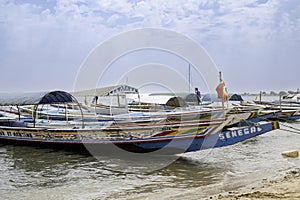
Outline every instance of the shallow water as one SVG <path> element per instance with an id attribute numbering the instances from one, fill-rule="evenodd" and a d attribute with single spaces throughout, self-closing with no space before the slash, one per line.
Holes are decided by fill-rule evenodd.
<path id="1" fill-rule="evenodd" d="M 154 194 L 160 198 L 164 197 L 166 191 L 175 195 L 191 189 L 219 184 L 223 185 L 222 190 L 226 190 L 226 186 L 240 177 L 250 179 L 268 172 L 299 166 L 300 162 L 298 158 L 285 158 L 280 155 L 285 150 L 300 149 L 300 131 L 294 134 L 295 129 L 289 129 L 292 131 L 276 130 L 232 146 L 183 154 L 178 156 L 152 157 L 143 156 L 132 160 L 112 157 L 99 157 L 95 158 L 87 154 L 81 154 L 67 151 L 5 145 L 0 145 L 0 199 L 7 199 L 121 199 L 142 197 L 150 197 Z M 300 123 L 286 124 L 285 124 L 300 130 Z M 242 186 L 252 180 L 242 180 L 236 187 Z M 199 198 L 202 192 L 199 191 Z"/>

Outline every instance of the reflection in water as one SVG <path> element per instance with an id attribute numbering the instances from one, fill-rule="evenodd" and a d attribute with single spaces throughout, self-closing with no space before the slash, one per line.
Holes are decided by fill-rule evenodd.
<path id="1" fill-rule="evenodd" d="M 1 170 L 0 191 L 12 195 L 10 192 L 19 190 L 34 191 L 39 188 L 45 190 L 49 189 L 49 193 L 55 188 L 62 188 L 66 189 L 75 187 L 79 190 L 89 188 L 87 191 L 94 193 L 100 198 L 104 197 L 117 198 L 125 197 L 129 194 L 151 192 L 158 190 L 159 188 L 192 187 L 209 184 L 219 180 L 224 169 L 220 168 L 216 168 L 207 164 L 176 156 L 146 157 L 143 163 L 140 157 L 137 161 L 118 158 L 102 157 L 97 159 L 87 154 L 79 154 L 70 152 L 19 146 L 0 146 Z M 147 164 L 151 170 L 151 163 L 155 166 L 166 159 L 177 160 L 165 168 L 154 171 L 145 170 Z"/>
<path id="2" fill-rule="evenodd" d="M 172 177 L 173 183 L 175 183 L 174 187 L 186 188 L 187 187 L 199 187 L 199 186 L 212 184 L 221 179 L 226 169 L 222 168 L 219 168 L 213 165 L 207 164 L 209 163 L 204 163 L 184 158 L 180 158 L 167 167 L 158 172 L 158 174 L 163 176 Z"/>
<path id="3" fill-rule="evenodd" d="M 189 188 L 212 184 L 218 182 L 223 178 L 224 170 L 223 168 L 218 168 L 205 163 L 203 163 L 180 157 L 178 159 L 168 166 L 160 170 L 145 174 L 136 174 L 135 178 L 139 178 L 139 184 L 125 190 L 109 195 L 109 199 L 114 199 L 119 198 L 125 199 L 130 195 L 134 196 L 138 194 L 150 194 L 158 191 L 162 189 L 183 188 Z"/>
<path id="4" fill-rule="evenodd" d="M 17 188 L 24 187 L 50 187 L 62 185 L 68 180 L 67 177 L 70 169 L 74 169 L 78 165 L 81 163 L 90 163 L 95 160 L 93 157 L 69 153 L 69 152 L 60 151 L 56 151 L 48 149 L 42 149 L 30 147 L 14 146 L 2 146 L 1 148 L 2 150 L 0 156 L 5 159 L 0 163 L 6 167 L 3 172 L 1 182 L 1 189 L 3 185 Z"/>

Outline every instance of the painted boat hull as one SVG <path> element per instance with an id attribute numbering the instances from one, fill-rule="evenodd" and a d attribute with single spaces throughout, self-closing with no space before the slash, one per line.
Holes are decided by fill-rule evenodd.
<path id="1" fill-rule="evenodd" d="M 74 150 L 80 150 L 84 149 L 89 151 L 92 155 L 110 155 L 115 153 L 120 154 L 131 152 L 138 153 L 144 153 L 151 152 L 154 154 L 175 154 L 187 152 L 203 150 L 204 149 L 222 147 L 234 144 L 279 128 L 279 122 L 267 122 L 259 125 L 236 128 L 232 128 L 227 130 L 223 130 L 217 133 L 209 134 L 189 134 L 178 136 L 151 137 L 149 138 L 129 138 L 123 139 L 119 138 L 111 139 L 98 139 L 94 137 L 86 138 L 78 137 L 81 135 L 85 134 L 84 130 L 77 132 L 70 130 L 58 132 L 53 130 L 47 130 L 48 137 L 37 138 L 36 135 L 45 131 L 42 129 L 30 129 L 25 131 L 21 131 L 16 129 L 6 129 L 0 126 L 0 142 L 5 143 L 36 146 L 50 148 L 60 148 Z M 63 136 L 60 138 L 55 136 Z"/>

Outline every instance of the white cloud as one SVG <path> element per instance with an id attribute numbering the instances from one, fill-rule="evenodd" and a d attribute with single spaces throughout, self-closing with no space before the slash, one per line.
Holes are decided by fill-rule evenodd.
<path id="1" fill-rule="evenodd" d="M 133 11 L 133 4 L 126 1 L 112 0 L 99 0 L 101 1 L 97 1 L 97 6 L 98 4 L 99 9 L 109 12 L 127 13 L 129 13 Z"/>
<path id="2" fill-rule="evenodd" d="M 112 24 L 112 25 L 116 23 L 117 21 L 117 20 L 121 18 L 118 14 L 114 14 L 108 18 L 107 22 L 108 24 Z"/>
<path id="3" fill-rule="evenodd" d="M 252 65 L 254 73 L 257 66 L 262 67 L 262 63 L 267 66 L 281 66 L 272 61 L 272 56 L 277 54 L 278 49 L 285 49 L 284 59 L 289 59 L 290 65 L 290 72 L 298 64 L 293 52 L 299 51 L 300 33 L 300 4 L 298 0 L 284 1 L 250 0 L 226 0 L 222 1 L 212 0 L 168 0 L 128 1 L 106 0 L 95 1 L 89 0 L 58 0 L 45 3 L 37 1 L 33 4 L 28 1 L 26 3 L 10 1 L 0 2 L 0 28 L 1 32 L 0 39 L 1 48 L 0 55 L 1 61 L 0 66 L 1 70 L 6 66 L 16 67 L 20 65 L 25 65 L 61 67 L 66 66 L 69 71 L 75 71 L 89 51 L 94 47 L 108 38 L 123 31 L 143 27 L 156 27 L 169 28 L 192 37 L 205 47 L 224 71 L 230 74 L 244 65 Z M 266 67 L 269 71 L 272 67 Z M 293 77 L 291 81 L 295 84 Z"/>

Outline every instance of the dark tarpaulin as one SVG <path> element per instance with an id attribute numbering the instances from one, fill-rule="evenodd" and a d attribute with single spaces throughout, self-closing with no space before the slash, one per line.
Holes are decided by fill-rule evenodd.
<path id="1" fill-rule="evenodd" d="M 199 103 L 199 101 L 197 95 L 193 93 L 190 93 L 192 94 L 188 94 L 185 98 L 185 101 L 191 103 Z"/>
<path id="2" fill-rule="evenodd" d="M 19 105 L 17 106 L 26 105 L 49 104 L 74 102 L 76 101 L 71 94 L 68 93 L 63 91 L 53 91 L 49 92 L 44 92 L 24 93 L 0 93 L 0 106 Z"/>
<path id="3" fill-rule="evenodd" d="M 171 98 L 167 101 L 166 105 L 170 107 L 187 107 L 188 105 L 184 99 L 180 97 L 173 97 Z"/>
<path id="4" fill-rule="evenodd" d="M 234 94 L 230 96 L 229 101 L 243 101 L 243 100 L 242 96 L 237 94 Z"/>

